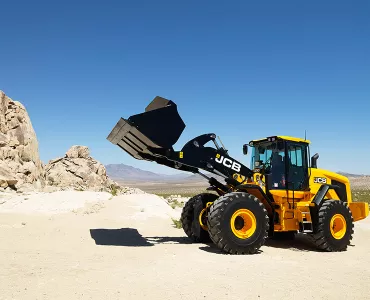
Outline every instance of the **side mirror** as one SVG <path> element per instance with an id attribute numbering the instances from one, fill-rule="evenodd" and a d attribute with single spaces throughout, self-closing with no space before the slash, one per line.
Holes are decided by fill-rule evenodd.
<path id="1" fill-rule="evenodd" d="M 319 157 L 319 155 L 317 152 L 313 157 L 312 155 L 311 162 L 311 168 L 317 168 L 317 161 Z"/>
<path id="2" fill-rule="evenodd" d="M 248 146 L 249 145 L 245 144 L 243 146 L 243 154 L 246 155 L 248 154 Z"/>

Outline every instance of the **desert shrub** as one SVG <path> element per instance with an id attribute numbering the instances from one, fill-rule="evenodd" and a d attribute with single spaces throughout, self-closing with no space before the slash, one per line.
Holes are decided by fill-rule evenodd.
<path id="1" fill-rule="evenodd" d="M 366 202 L 370 203 L 370 190 L 353 190 L 352 193 L 352 197 L 353 201 L 358 202 Z"/>
<path id="2" fill-rule="evenodd" d="M 175 228 L 180 229 L 182 228 L 182 225 L 180 220 L 177 220 L 172 218 L 172 221 Z"/>
<path id="3" fill-rule="evenodd" d="M 171 208 L 175 209 L 177 207 L 183 208 L 182 207 L 185 205 L 181 202 L 180 202 L 176 199 L 171 202 L 170 203 Z"/>
<path id="4" fill-rule="evenodd" d="M 113 196 L 117 196 L 118 192 L 117 187 L 114 185 L 112 185 L 111 188 L 111 193 Z"/>

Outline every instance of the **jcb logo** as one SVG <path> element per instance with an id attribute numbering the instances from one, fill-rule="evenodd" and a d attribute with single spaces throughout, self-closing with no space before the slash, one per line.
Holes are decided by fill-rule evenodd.
<path id="1" fill-rule="evenodd" d="M 322 184 L 326 184 L 327 183 L 327 179 L 322 177 L 315 177 L 314 179 L 314 183 Z"/>
<path id="2" fill-rule="evenodd" d="M 238 172 L 241 170 L 241 166 L 240 164 L 235 162 L 228 158 L 225 158 L 219 154 L 217 154 L 216 157 L 215 161 L 218 163 L 222 164 L 227 167 L 230 168 L 235 171 Z"/>

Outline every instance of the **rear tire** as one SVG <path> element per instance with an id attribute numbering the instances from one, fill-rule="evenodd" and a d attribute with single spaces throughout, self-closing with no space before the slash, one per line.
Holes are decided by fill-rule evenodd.
<path id="1" fill-rule="evenodd" d="M 319 249 L 330 252 L 345 251 L 352 240 L 353 228 L 354 227 L 352 214 L 346 203 L 339 200 L 326 200 L 319 209 L 315 234 L 312 235 L 314 243 Z"/>
<path id="2" fill-rule="evenodd" d="M 208 216 L 208 226 L 209 234 L 213 242 L 223 251 L 232 254 L 252 254 L 257 253 L 261 246 L 264 245 L 265 241 L 268 236 L 269 222 L 269 218 L 266 209 L 259 199 L 250 194 L 243 192 L 234 192 L 225 195 L 216 200 L 210 208 Z"/>
<path id="3" fill-rule="evenodd" d="M 209 193 L 204 193 L 195 196 L 189 199 L 186 203 L 182 211 L 181 218 L 182 227 L 187 236 L 194 242 L 200 242 L 202 243 L 211 242 L 211 240 L 207 231 L 208 230 L 204 230 L 199 222 L 199 216 L 202 211 L 206 206 L 207 202 L 214 202 L 218 197 L 218 195 Z M 204 222 L 206 223 L 206 219 Z"/>

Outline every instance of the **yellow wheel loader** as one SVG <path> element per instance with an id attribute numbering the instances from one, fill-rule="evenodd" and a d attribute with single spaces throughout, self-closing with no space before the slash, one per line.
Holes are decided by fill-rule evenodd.
<path id="1" fill-rule="evenodd" d="M 251 163 L 249 168 L 230 156 L 221 141 L 220 146 L 214 133 L 200 135 L 186 143 L 180 151 L 175 151 L 173 147 L 185 128 L 185 124 L 179 115 L 176 104 L 172 101 L 157 96 L 147 107 L 143 113 L 120 119 L 106 138 L 136 159 L 151 161 L 179 170 L 201 175 L 209 182 L 209 193 L 203 193 L 192 198 L 185 204 L 181 217 L 182 226 L 187 236 L 195 242 L 206 242 L 210 240 L 223 251 L 232 254 L 255 254 L 268 238 L 293 238 L 296 233 L 310 235 L 318 248 L 327 251 L 344 251 L 350 243 L 354 230 L 353 222 L 366 218 L 369 214 L 369 205 L 363 202 L 353 202 L 349 180 L 344 176 L 317 168 L 318 153 L 310 157 L 309 140 L 285 136 L 273 136 L 251 141 L 243 146 L 243 153 L 247 154 L 251 148 Z M 208 173 L 216 174 L 222 181 L 208 175 Z"/>

